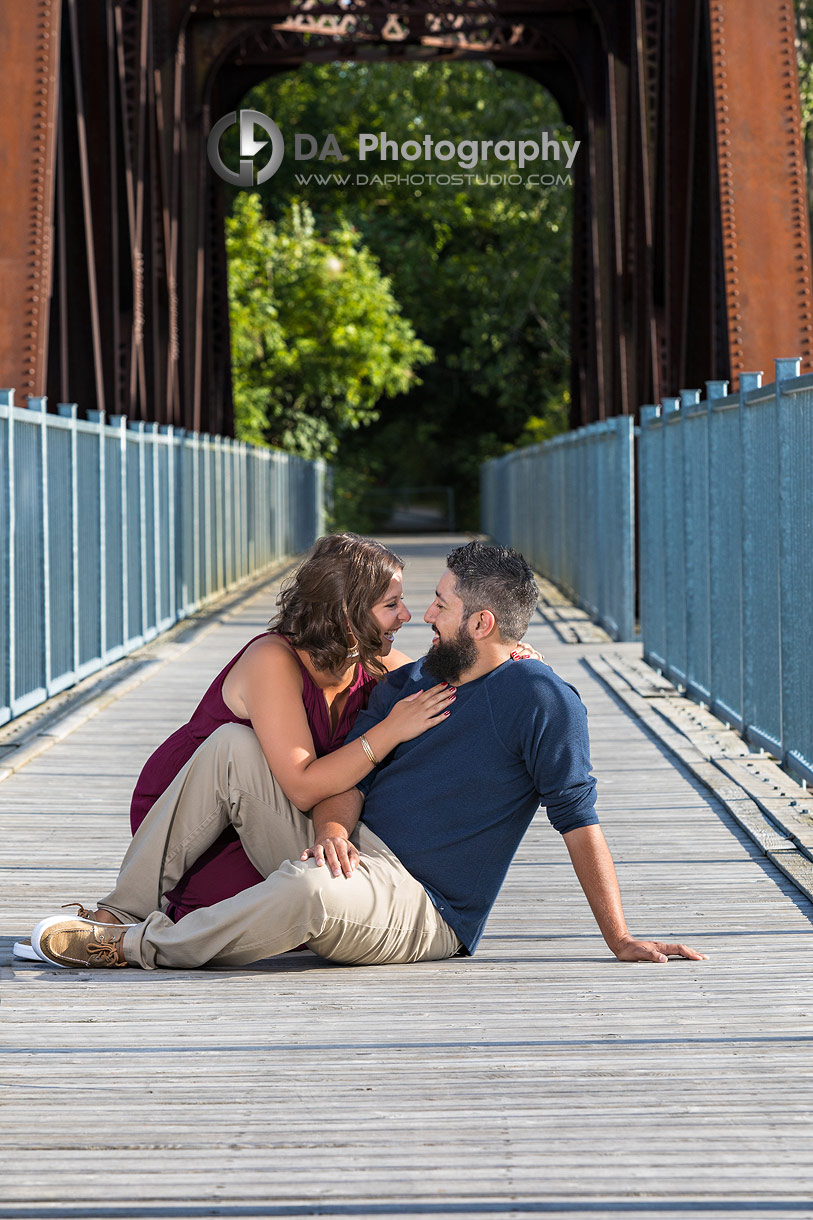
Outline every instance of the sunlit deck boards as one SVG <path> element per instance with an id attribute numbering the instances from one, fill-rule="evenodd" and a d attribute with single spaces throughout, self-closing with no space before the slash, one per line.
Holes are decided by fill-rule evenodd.
<path id="1" fill-rule="evenodd" d="M 98 1217 L 515 1215 L 705 1217 L 813 1215 L 813 1059 L 813 910 L 579 663 L 586 648 L 561 644 L 540 620 L 529 636 L 588 703 L 603 825 L 617 860 L 630 924 L 637 933 L 679 937 L 712 955 L 708 963 L 637 966 L 616 964 L 601 942 L 558 837 L 540 817 L 522 845 L 476 958 L 413 967 L 337 968 L 301 953 L 240 971 L 73 973 L 11 963 L 11 940 L 64 901 L 92 899 L 107 890 L 129 836 L 126 815 L 130 786 L 145 755 L 182 718 L 217 670 L 270 616 L 274 597 L 269 590 L 199 639 L 181 656 L 0 786 L 3 1088 L 0 1217 Z M 408 602 L 416 616 L 400 637 L 401 647 L 417 656 L 429 641 L 421 619 L 447 547 L 406 542 Z"/>

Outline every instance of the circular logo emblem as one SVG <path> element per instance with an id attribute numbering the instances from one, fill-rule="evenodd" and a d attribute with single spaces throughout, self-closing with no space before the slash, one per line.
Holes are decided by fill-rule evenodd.
<path id="1" fill-rule="evenodd" d="M 207 152 L 210 165 L 221 178 L 233 185 L 245 188 L 262 184 L 272 177 L 282 163 L 284 152 L 284 140 L 281 130 L 269 116 L 254 110 L 240 110 L 239 115 L 240 141 L 240 172 L 229 169 L 224 163 L 220 154 L 220 141 L 225 131 L 238 122 L 238 114 L 235 110 L 221 118 L 211 129 L 207 143 Z M 254 173 L 254 156 L 268 144 L 270 139 L 271 154 L 267 163 L 259 170 L 255 180 Z M 264 140 L 255 140 L 255 126 L 261 128 L 269 138 Z"/>

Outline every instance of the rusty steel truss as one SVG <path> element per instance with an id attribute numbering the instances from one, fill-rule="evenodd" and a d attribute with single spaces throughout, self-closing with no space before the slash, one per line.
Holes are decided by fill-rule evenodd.
<path id="1" fill-rule="evenodd" d="M 808 225 L 800 132 L 792 0 L 269 0 L 28 0 L 0 6 L 2 173 L 0 197 L 0 382 L 19 391 L 117 415 L 229 434 L 232 422 L 222 185 L 206 161 L 207 132 L 259 79 L 313 59 L 401 57 L 436 59 L 482 56 L 525 73 L 549 89 L 583 145 L 576 160 L 572 316 L 573 423 L 578 424 L 636 409 L 679 388 L 770 366 L 774 355 L 802 355 L 804 369 L 813 368 L 813 322 Z"/>

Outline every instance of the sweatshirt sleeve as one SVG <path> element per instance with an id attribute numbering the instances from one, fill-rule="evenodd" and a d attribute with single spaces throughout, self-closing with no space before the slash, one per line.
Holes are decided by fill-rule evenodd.
<path id="1" fill-rule="evenodd" d="M 595 808 L 595 780 L 591 773 L 586 710 L 577 692 L 540 662 L 522 661 L 510 674 L 518 688 L 494 722 L 505 747 L 520 753 L 533 779 L 540 800 L 552 825 L 561 835 L 580 827 L 599 823 Z"/>

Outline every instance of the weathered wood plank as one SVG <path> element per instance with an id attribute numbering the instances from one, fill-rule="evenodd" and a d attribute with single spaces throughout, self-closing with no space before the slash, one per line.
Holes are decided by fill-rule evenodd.
<path id="1" fill-rule="evenodd" d="M 680 937 L 711 954 L 709 963 L 670 962 L 666 967 L 621 965 L 608 954 L 574 879 L 564 844 L 540 816 L 522 844 L 475 959 L 372 969 L 332 966 L 305 952 L 246 969 L 84 974 L 10 962 L 11 940 L 61 901 L 89 899 L 108 890 L 129 837 L 126 816 L 130 787 L 143 758 L 187 713 L 216 670 L 272 613 L 271 590 L 237 607 L 199 641 L 0 785 L 0 929 L 3 1193 L 0 1218 L 271 1216 L 318 1214 L 439 1217 L 538 1213 L 561 1217 L 769 1215 L 779 1220 L 811 1213 L 813 907 L 744 834 L 724 806 L 628 713 L 581 661 L 591 649 L 565 645 L 539 617 L 528 638 L 581 693 L 588 707 L 602 819 L 615 856 L 631 925 L 638 933 Z M 425 549 L 405 539 L 407 600 L 416 616 L 398 639 L 415 656 L 430 642 L 420 619 L 450 544 L 441 538 Z M 721 790 L 729 811 L 739 803 L 734 787 Z"/>

